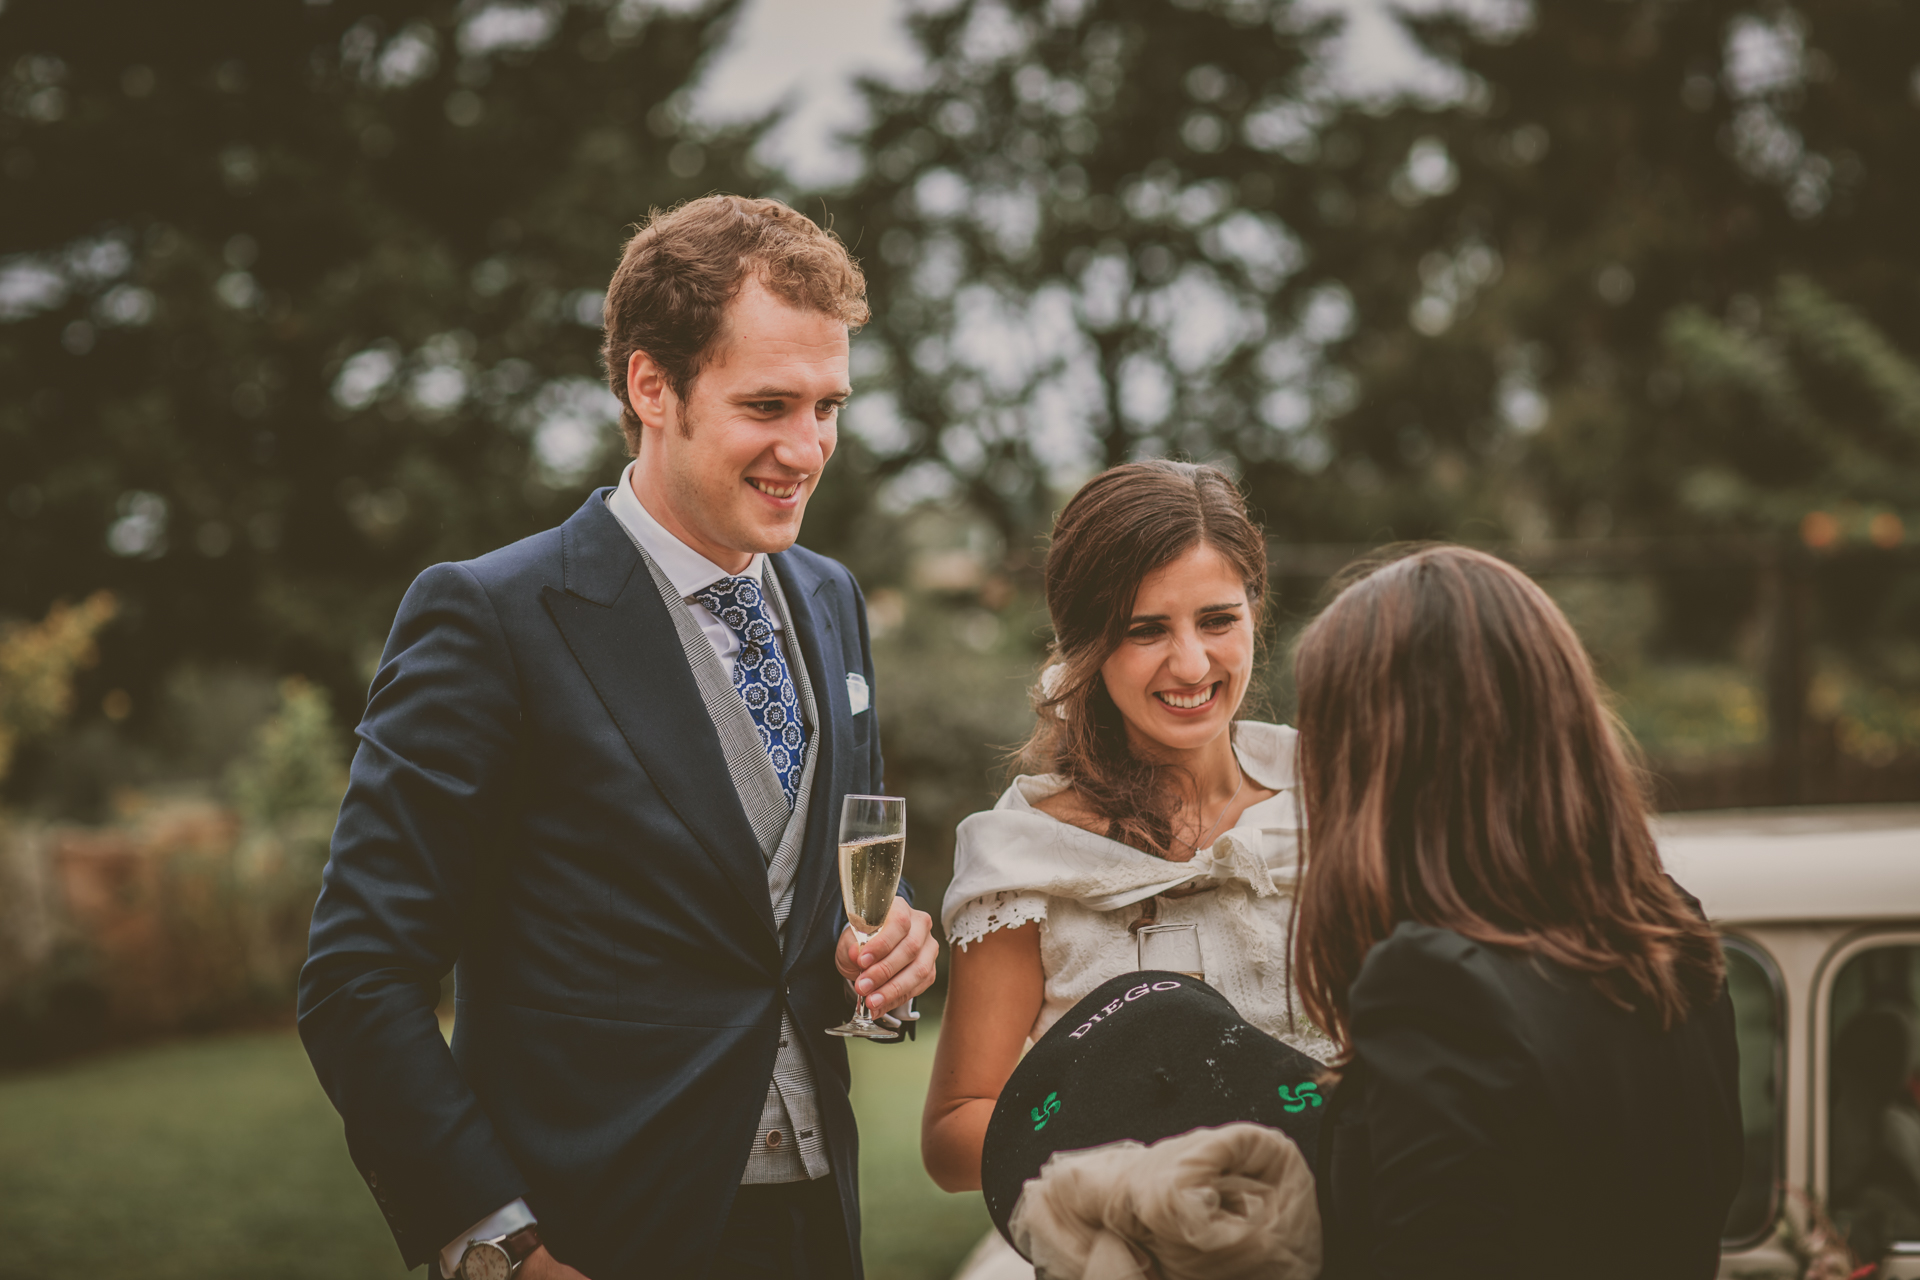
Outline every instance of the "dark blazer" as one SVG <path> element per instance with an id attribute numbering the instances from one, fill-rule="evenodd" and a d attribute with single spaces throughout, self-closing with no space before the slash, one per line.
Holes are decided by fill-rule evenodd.
<path id="1" fill-rule="evenodd" d="M 348 1146 L 411 1267 L 423 1263 L 478 1220 L 525 1196 L 553 1253 L 597 1280 L 700 1274 L 716 1242 L 753 1142 L 774 1062 L 783 1003 L 806 1044 L 854 1260 L 859 1258 L 856 1138 L 844 1042 L 823 1034 L 852 1008 L 831 956 L 842 925 L 834 855 L 841 796 L 879 791 L 883 767 L 873 711 L 851 714 L 846 673 L 874 678 L 861 593 L 845 567 L 797 547 L 772 557 L 817 699 L 820 751 L 783 959 L 762 858 L 668 611 L 630 539 L 606 508 L 602 489 L 562 526 L 471 561 L 428 568 L 405 595 L 371 690 L 300 981 L 299 1029 L 322 1084 L 344 1119 Z M 456 968 L 456 1025 L 450 1050 L 434 1017 L 442 979 Z"/>
<path id="2" fill-rule="evenodd" d="M 1733 1016 L 1726 994 L 1672 1030 L 1606 1001 L 1589 980 L 1551 963 L 1482 946 L 1448 930 L 1404 922 L 1370 952 L 1350 992 L 1354 1058 L 1334 1094 L 1321 1136 L 1322 1205 L 1327 1249 L 1325 1280 L 1521 1279 L 1708 1280 L 1716 1273 L 1721 1229 L 1740 1180 L 1742 1150 Z"/>

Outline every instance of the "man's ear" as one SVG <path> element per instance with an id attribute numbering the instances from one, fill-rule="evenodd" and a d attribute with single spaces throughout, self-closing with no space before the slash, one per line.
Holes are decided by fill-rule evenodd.
<path id="1" fill-rule="evenodd" d="M 665 372 L 646 351 L 636 350 L 630 355 L 626 375 L 626 387 L 629 404 L 645 428 L 665 427 L 669 419 L 669 406 L 677 406 L 678 398 L 673 391 Z"/>

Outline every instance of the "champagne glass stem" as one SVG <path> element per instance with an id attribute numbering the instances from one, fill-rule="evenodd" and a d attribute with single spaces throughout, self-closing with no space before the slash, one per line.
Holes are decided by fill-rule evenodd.
<path id="1" fill-rule="evenodd" d="M 858 991 L 856 977 L 855 982 L 856 1006 L 852 1020 L 854 1025 L 864 1031 L 875 1026 L 869 1010 L 866 996 L 861 995 Z M 864 934 L 858 929 L 850 926 L 856 940 L 855 954 L 856 958 L 874 935 Z"/>

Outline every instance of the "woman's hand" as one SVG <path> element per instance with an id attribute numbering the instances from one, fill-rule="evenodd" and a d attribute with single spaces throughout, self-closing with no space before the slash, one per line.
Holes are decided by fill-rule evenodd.
<path id="1" fill-rule="evenodd" d="M 883 928 L 863 945 L 859 945 L 851 927 L 844 928 L 835 956 L 836 967 L 875 1016 L 893 1010 L 928 989 L 935 977 L 939 943 L 932 937 L 930 914 L 911 908 L 902 898 L 895 897 Z"/>

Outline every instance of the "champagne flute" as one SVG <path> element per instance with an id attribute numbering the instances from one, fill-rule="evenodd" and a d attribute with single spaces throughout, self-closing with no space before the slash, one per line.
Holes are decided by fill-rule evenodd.
<path id="1" fill-rule="evenodd" d="M 838 848 L 838 868 L 846 916 L 855 934 L 857 946 L 862 947 L 883 927 L 894 899 L 903 868 L 905 832 L 905 803 L 904 798 L 850 794 L 844 797 Z M 865 997 L 859 997 L 852 1017 L 845 1024 L 827 1029 L 830 1035 L 884 1040 L 897 1039 L 900 1033 L 872 1020 Z"/>
<path id="2" fill-rule="evenodd" d="M 1137 932 L 1137 967 L 1141 970 L 1160 970 L 1177 972 L 1203 982 L 1205 978 L 1197 923 L 1144 925 Z"/>

